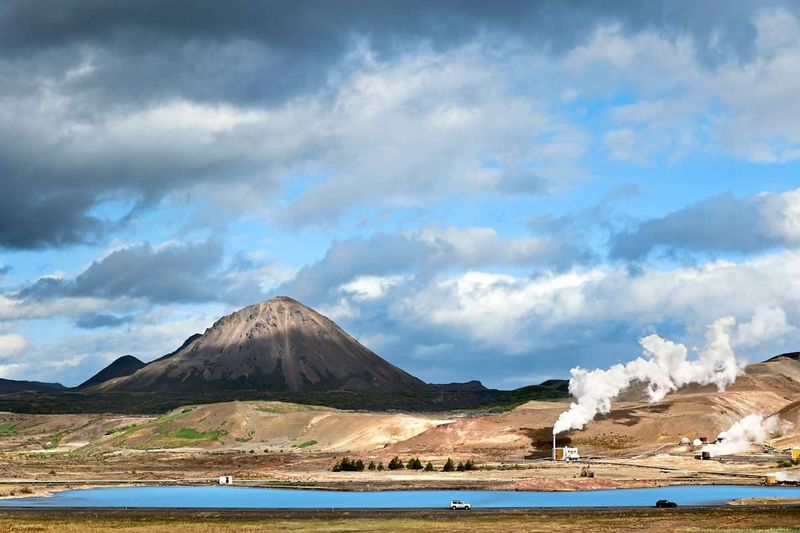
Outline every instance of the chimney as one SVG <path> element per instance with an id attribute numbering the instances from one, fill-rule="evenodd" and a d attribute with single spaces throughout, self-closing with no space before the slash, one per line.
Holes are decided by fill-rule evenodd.
<path id="1" fill-rule="evenodd" d="M 557 434 L 553 433 L 553 437 L 552 454 L 552 460 L 555 461 L 556 459 L 556 435 Z"/>

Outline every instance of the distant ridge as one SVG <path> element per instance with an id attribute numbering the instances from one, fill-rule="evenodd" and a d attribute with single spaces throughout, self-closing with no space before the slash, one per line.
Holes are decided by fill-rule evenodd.
<path id="1" fill-rule="evenodd" d="M 79 389 L 89 387 L 103 383 L 112 379 L 129 375 L 145 366 L 145 363 L 131 355 L 125 355 L 118 358 L 87 380 L 77 387 Z"/>
<path id="2" fill-rule="evenodd" d="M 49 392 L 63 390 L 67 388 L 59 383 L 54 383 L 31 381 L 20 381 L 0 378 L 0 394 L 28 391 L 39 392 Z"/>

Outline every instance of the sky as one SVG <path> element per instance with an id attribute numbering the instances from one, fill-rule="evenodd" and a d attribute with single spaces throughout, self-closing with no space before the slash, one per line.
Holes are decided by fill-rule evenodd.
<path id="1" fill-rule="evenodd" d="M 639 355 L 638 339 L 654 333 L 691 347 L 702 346 L 708 326 L 723 316 L 736 319 L 730 335 L 737 354 L 753 362 L 800 346 L 800 4 L 776 1 L 448 1 L 301 0 L 292 2 L 28 1 L 0 2 L 0 377 L 78 384 L 117 357 L 127 353 L 148 361 L 169 352 L 223 315 L 277 295 L 287 295 L 319 310 L 384 358 L 426 381 L 438 383 L 478 379 L 488 386 L 508 389 L 567 375 L 571 367 L 603 367 Z"/>

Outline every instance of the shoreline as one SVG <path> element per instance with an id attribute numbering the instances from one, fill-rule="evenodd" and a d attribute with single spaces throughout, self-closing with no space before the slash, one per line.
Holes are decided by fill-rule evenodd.
<path id="1" fill-rule="evenodd" d="M 761 483 L 734 482 L 730 483 L 697 482 L 691 483 L 672 483 L 668 482 L 646 483 L 638 483 L 610 486 L 595 486 L 560 488 L 524 488 L 493 484 L 489 486 L 472 485 L 468 484 L 452 486 L 415 484 L 415 486 L 398 486 L 394 483 L 388 481 L 383 488 L 374 483 L 365 483 L 365 487 L 340 486 L 338 482 L 293 482 L 279 481 L 269 482 L 235 483 L 231 485 L 221 485 L 210 482 L 196 482 L 176 480 L 171 482 L 139 480 L 133 481 L 112 481 L 104 483 L 98 482 L 84 483 L 72 481 L 31 481 L 7 483 L 13 487 L 19 485 L 31 489 L 32 492 L 14 491 L 10 494 L 0 494 L 0 500 L 8 500 L 51 496 L 56 493 L 74 490 L 131 487 L 208 487 L 289 490 L 301 491 L 309 490 L 351 493 L 372 492 L 376 493 L 418 491 L 480 491 L 554 493 L 588 492 L 613 490 L 649 489 L 690 486 L 765 486 Z M 774 490 L 780 490 L 781 485 L 776 485 Z"/>
<path id="2" fill-rule="evenodd" d="M 556 508 L 524 509 L 483 509 L 466 512 L 443 509 L 299 510 L 228 509 L 224 510 L 182 509 L 124 509 L 26 508 L 0 509 L 0 530 L 17 531 L 38 531 L 44 533 L 81 533 L 85 531 L 127 531 L 139 533 L 154 533 L 164 531 L 175 533 L 233 533 L 273 531 L 292 531 L 296 533 L 316 533 L 320 531 L 331 531 L 421 533 L 449 533 L 453 531 L 527 533 L 533 532 L 554 533 L 565 531 L 588 533 L 643 530 L 666 533 L 708 531 L 793 530 L 800 521 L 800 505 L 686 507 L 673 509 L 637 508 Z"/>

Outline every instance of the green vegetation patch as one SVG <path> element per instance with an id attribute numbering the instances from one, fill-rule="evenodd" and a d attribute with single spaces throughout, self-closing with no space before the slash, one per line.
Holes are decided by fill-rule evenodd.
<path id="1" fill-rule="evenodd" d="M 219 440 L 219 438 L 227 434 L 227 431 L 220 429 L 204 432 L 197 431 L 196 429 L 188 427 L 182 427 L 174 433 L 177 438 L 193 440 Z"/>
<path id="2" fill-rule="evenodd" d="M 260 402 L 254 405 L 254 407 L 261 412 L 273 414 L 282 414 L 300 412 L 305 412 L 328 411 L 332 409 L 314 405 L 309 405 L 281 402 Z"/>
<path id="3" fill-rule="evenodd" d="M 318 441 L 311 439 L 313 440 L 309 440 L 297 445 L 296 447 L 299 448 L 306 448 L 317 444 L 319 442 Z"/>
<path id="4" fill-rule="evenodd" d="M 18 431 L 15 423 L 11 422 L 8 422 L 0 424 L 0 437 L 7 437 L 16 436 L 18 433 Z"/>
<path id="5" fill-rule="evenodd" d="M 53 449 L 58 447 L 63 436 L 62 434 L 56 434 L 52 436 L 52 438 L 48 442 L 43 445 L 44 449 Z"/>

